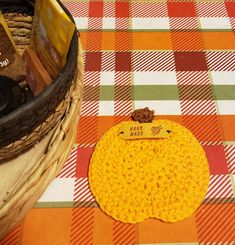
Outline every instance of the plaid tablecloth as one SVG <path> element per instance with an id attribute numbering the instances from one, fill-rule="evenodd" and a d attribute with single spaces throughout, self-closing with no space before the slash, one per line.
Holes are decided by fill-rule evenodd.
<path id="1" fill-rule="evenodd" d="M 63 1 L 72 14 L 80 31 L 84 52 L 85 69 L 84 96 L 76 143 L 70 157 L 61 173 L 53 182 L 21 225 L 20 225 L 1 242 L 5 245 L 64 245 L 121 244 L 235 244 L 235 195 L 234 191 L 235 173 L 235 1 L 229 1 L 128 1 Z M 125 224 L 115 221 L 103 213 L 97 206 L 89 190 L 87 174 L 89 161 L 95 145 L 102 134 L 113 125 L 128 118 L 133 110 L 146 106 L 155 110 L 157 118 L 164 118 L 180 122 L 191 130 L 202 144 L 208 157 L 211 175 L 209 190 L 205 200 L 193 216 L 179 223 L 169 224 L 150 219 L 136 225 Z"/>

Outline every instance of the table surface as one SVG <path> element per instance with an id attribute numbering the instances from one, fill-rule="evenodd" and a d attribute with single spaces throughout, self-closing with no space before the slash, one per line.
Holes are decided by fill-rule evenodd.
<path id="1" fill-rule="evenodd" d="M 63 1 L 72 14 L 80 31 L 84 54 L 85 73 L 84 78 L 84 96 L 76 143 L 66 164 L 59 176 L 55 179 L 22 223 L 0 243 L 6 245 L 63 245 L 118 244 L 235 244 L 234 220 L 235 208 L 234 202 L 235 198 L 235 61 L 235 1 L 224 1 L 140 1 L 87 1 Z M 90 157 L 98 140 L 107 129 L 119 122 L 128 119 L 132 111 L 147 106 L 156 111 L 156 118 L 164 118 L 176 121 L 189 128 L 202 144 L 207 156 L 211 171 L 210 185 L 206 198 L 194 215 L 181 222 L 169 224 L 153 219 L 134 225 L 120 223 L 105 215 L 98 207 L 89 190 L 87 172 Z"/>

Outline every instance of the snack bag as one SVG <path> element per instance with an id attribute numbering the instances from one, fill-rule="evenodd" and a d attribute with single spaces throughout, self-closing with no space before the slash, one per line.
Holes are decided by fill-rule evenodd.
<path id="1" fill-rule="evenodd" d="M 24 79 L 26 73 L 24 64 L 16 48 L 14 43 L 10 32 L 1 12 L 0 10 L 0 75 L 2 76 L 6 76 L 18 82 Z"/>
<path id="2" fill-rule="evenodd" d="M 47 70 L 50 76 L 53 78 L 58 74 L 65 64 L 72 37 L 75 29 L 75 25 L 69 18 L 62 8 L 56 0 L 36 0 L 33 27 L 30 46 L 31 49 L 35 50 L 41 61 Z"/>

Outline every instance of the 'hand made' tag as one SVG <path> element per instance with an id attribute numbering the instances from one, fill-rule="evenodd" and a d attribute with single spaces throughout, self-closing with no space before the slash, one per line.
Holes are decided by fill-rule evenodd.
<path id="1" fill-rule="evenodd" d="M 119 130 L 119 135 L 121 139 L 126 139 L 124 140 L 133 139 L 138 139 L 165 138 L 169 138 L 172 131 L 162 125 L 159 124 L 159 125 L 151 123 L 131 123 L 129 124 L 123 125 Z"/>

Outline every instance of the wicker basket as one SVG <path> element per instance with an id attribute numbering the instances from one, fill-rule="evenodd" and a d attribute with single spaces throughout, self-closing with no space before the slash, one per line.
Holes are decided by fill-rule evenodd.
<path id="1" fill-rule="evenodd" d="M 73 89 L 73 85 L 72 81 L 76 78 L 76 73 L 78 50 L 78 34 L 75 30 L 72 40 L 67 58 L 66 65 L 53 81 L 51 85 L 38 96 L 34 98 L 29 102 L 15 110 L 11 113 L 1 118 L 0 119 L 0 161 L 7 158 L 12 157 L 18 153 L 22 152 L 42 139 L 63 116 L 71 98 L 70 94 Z M 9 26 L 16 44 L 21 52 L 26 48 L 29 43 L 34 7 L 34 0 L 0 0 L 0 7 L 6 19 L 11 23 Z M 71 15 L 62 4 L 58 1 L 59 3 L 74 23 Z M 12 23 L 13 27 L 10 26 Z"/>
<path id="2" fill-rule="evenodd" d="M 78 57 L 78 74 L 77 78 L 74 82 L 74 87 L 70 94 L 71 99 L 64 116 L 42 141 L 13 160 L 4 160 L 4 164 L 0 165 L 0 236 L 0 240 L 10 231 L 13 229 L 16 224 L 20 222 L 22 218 L 26 215 L 30 208 L 32 208 L 35 203 L 45 190 L 50 182 L 54 179 L 61 169 L 68 156 L 75 141 L 77 125 L 81 103 L 81 99 L 83 79 L 83 69 L 81 47 Z M 14 164 L 19 162 L 25 163 L 24 165 Z M 17 178 L 17 172 L 21 177 Z M 12 173 L 16 173 L 13 176 Z M 4 179 L 1 178 L 4 175 Z"/>

